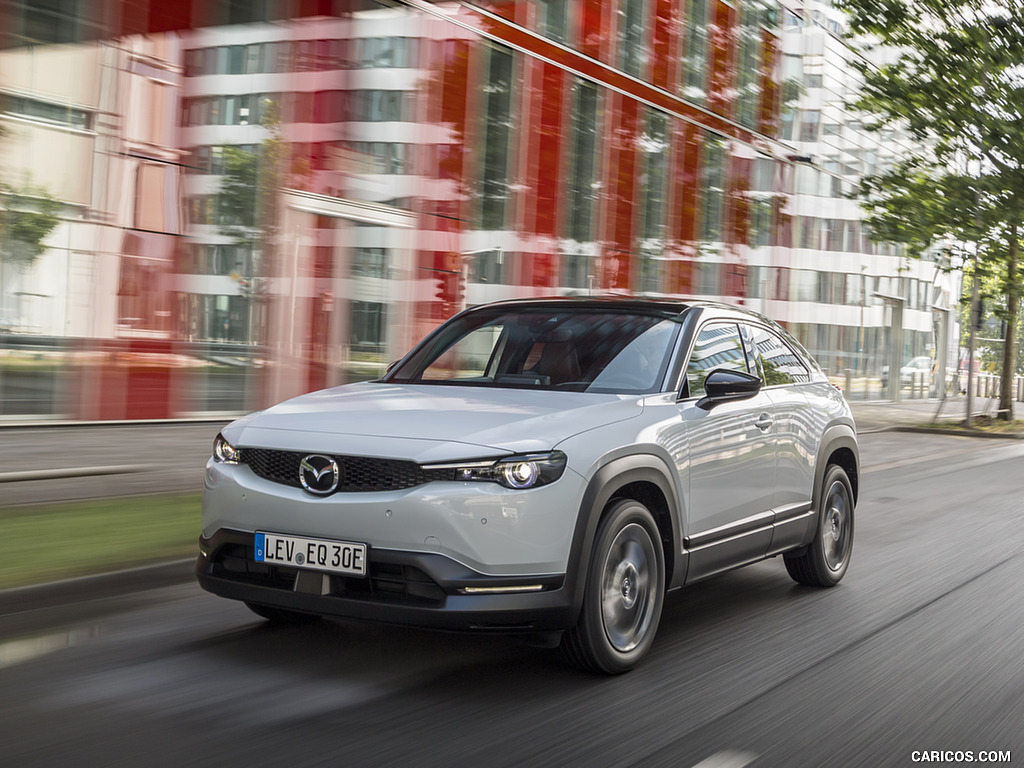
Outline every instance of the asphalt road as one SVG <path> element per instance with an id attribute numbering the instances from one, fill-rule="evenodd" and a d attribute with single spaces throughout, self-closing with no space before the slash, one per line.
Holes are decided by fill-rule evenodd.
<path id="1" fill-rule="evenodd" d="M 203 467 L 210 455 L 213 440 L 225 421 L 204 422 L 54 425 L 0 428 L 0 506 L 57 502 L 136 495 L 198 492 L 202 490 Z"/>
<path id="2" fill-rule="evenodd" d="M 1019 763 L 1024 757 L 1024 500 L 1020 482 L 1024 442 L 879 432 L 861 437 L 865 468 L 853 563 L 842 585 L 829 591 L 795 586 L 777 559 L 716 578 L 669 595 L 653 652 L 639 668 L 617 679 L 592 676 L 562 666 L 553 654 L 498 637 L 471 637 L 331 621 L 309 628 L 272 628 L 251 615 L 244 606 L 204 594 L 192 584 L 0 617 L 0 764 L 16 766 L 471 766 L 701 766 L 910 766 L 916 750 L 1009 752 Z"/>

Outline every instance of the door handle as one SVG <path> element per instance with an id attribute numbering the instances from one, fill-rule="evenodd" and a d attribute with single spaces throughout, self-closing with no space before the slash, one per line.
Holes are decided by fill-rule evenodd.
<path id="1" fill-rule="evenodd" d="M 754 424 L 757 428 L 763 431 L 767 431 L 773 424 L 773 419 L 767 414 L 761 414 Z"/>

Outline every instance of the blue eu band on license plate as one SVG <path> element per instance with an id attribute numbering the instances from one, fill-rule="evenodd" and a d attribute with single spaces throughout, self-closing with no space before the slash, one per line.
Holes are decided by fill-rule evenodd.
<path id="1" fill-rule="evenodd" d="M 255 550 L 255 560 L 259 562 L 358 576 L 366 576 L 366 545 L 362 543 L 291 536 L 257 531 L 254 538 Z"/>

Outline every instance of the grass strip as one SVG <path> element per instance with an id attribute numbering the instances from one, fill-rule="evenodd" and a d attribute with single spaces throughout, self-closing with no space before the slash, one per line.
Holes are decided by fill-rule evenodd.
<path id="1" fill-rule="evenodd" d="M 200 530 L 200 494 L 153 496 L 97 500 L 42 506 L 0 508 L 0 538 L 4 552 L 0 565 L 0 589 L 4 589 L 105 572 L 194 555 Z"/>
<path id="2" fill-rule="evenodd" d="M 972 420 L 972 426 L 968 429 L 963 420 L 949 420 L 936 423 L 929 422 L 916 425 L 921 429 L 933 429 L 947 431 L 962 432 L 966 435 L 976 435 L 980 433 L 1000 435 L 1024 435 L 1024 420 L 1016 420 L 1010 421 L 995 419 L 986 415 L 977 415 Z"/>

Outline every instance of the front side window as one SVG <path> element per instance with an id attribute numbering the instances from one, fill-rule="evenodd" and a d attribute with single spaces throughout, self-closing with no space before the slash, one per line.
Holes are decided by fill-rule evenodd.
<path id="1" fill-rule="evenodd" d="M 698 331 L 686 371 L 687 397 L 701 397 L 706 394 L 704 384 L 707 377 L 712 371 L 719 369 L 749 372 L 746 356 L 737 325 L 731 323 L 708 324 Z"/>
<path id="2" fill-rule="evenodd" d="M 680 330 L 679 315 L 577 309 L 507 309 L 497 308 L 465 314 L 442 326 L 428 341 L 396 367 L 383 381 L 395 383 L 442 384 L 628 394 L 659 392 Z"/>
<path id="3" fill-rule="evenodd" d="M 448 347 L 425 368 L 422 374 L 423 381 L 448 381 L 477 382 L 482 381 L 486 378 L 490 363 L 502 336 L 503 326 L 499 324 L 488 324 L 471 331 Z"/>

